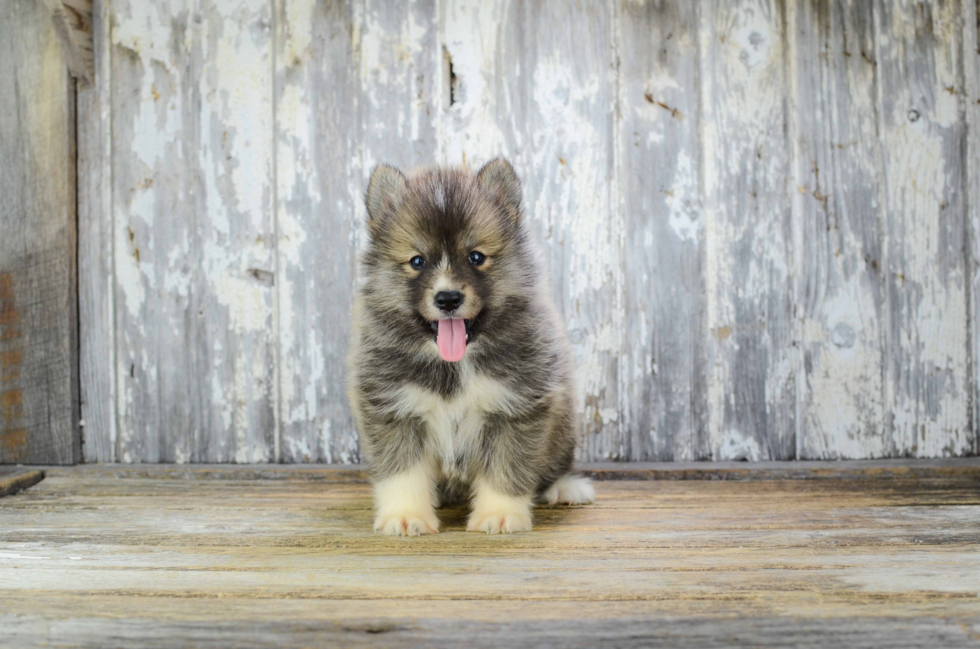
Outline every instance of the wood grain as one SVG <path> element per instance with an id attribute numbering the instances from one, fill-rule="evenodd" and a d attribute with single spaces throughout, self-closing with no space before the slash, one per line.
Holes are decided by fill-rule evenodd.
<path id="1" fill-rule="evenodd" d="M 529 95 L 528 70 L 522 67 L 528 31 L 526 27 L 528 5 L 524 2 L 489 2 L 475 3 L 468 0 L 442 0 L 439 5 L 440 33 L 444 48 L 441 88 L 435 109 L 443 111 L 439 126 L 439 160 L 444 164 L 467 166 L 475 170 L 496 156 L 505 156 L 518 166 L 515 170 L 523 181 L 528 175 L 528 170 L 518 163 L 528 147 L 527 116 L 533 105 Z M 534 220 L 535 214 L 526 202 L 532 197 L 525 192 L 526 217 Z"/>
<path id="2" fill-rule="evenodd" d="M 707 413 L 711 450 L 713 459 L 787 459 L 795 457 L 797 380 L 800 369 L 793 305 L 791 213 L 786 181 L 791 163 L 791 146 L 787 136 L 787 49 L 785 40 L 786 8 L 782 0 L 754 0 L 735 3 L 711 2 L 702 4 L 699 30 L 703 127 L 706 249 L 707 349 Z"/>
<path id="3" fill-rule="evenodd" d="M 976 625 L 970 615 L 905 617 L 890 616 L 886 610 L 871 618 L 822 620 L 778 618 L 744 615 L 721 620 L 711 617 L 670 617 L 670 623 L 653 623 L 649 605 L 593 603 L 588 616 L 580 616 L 581 602 L 502 604 L 480 602 L 482 615 L 470 605 L 439 604 L 438 610 L 469 617 L 461 629 L 459 621 L 436 618 L 432 603 L 404 607 L 400 616 L 380 615 L 390 604 L 371 600 L 329 607 L 330 615 L 314 612 L 321 602 L 303 602 L 297 606 L 232 602 L 224 605 L 247 618 L 229 622 L 206 617 L 178 622 L 143 619 L 108 618 L 94 623 L 81 612 L 76 619 L 44 617 L 30 613 L 4 620 L 9 636 L 25 647 L 51 646 L 37 643 L 39 629 L 47 629 L 47 636 L 77 647 L 101 647 L 107 637 L 130 644 L 142 642 L 162 647 L 190 645 L 203 648 L 302 647 L 329 645 L 352 647 L 416 647 L 420 641 L 429 647 L 498 647 L 501 643 L 526 644 L 538 647 L 593 647 L 599 644 L 621 647 L 754 647 L 763 642 L 786 646 L 878 648 L 883 645 L 899 648 L 969 646 L 976 636 Z M 138 605 L 176 618 L 194 611 L 195 601 L 155 597 L 138 600 Z M 118 606 L 118 598 L 92 597 L 86 603 L 106 608 Z M 272 625 L 259 621 L 271 612 L 301 620 L 285 620 Z M 45 604 L 62 612 L 68 604 L 62 598 L 45 598 Z M 14 601 L 22 611 L 24 600 Z M 571 619 L 554 619 L 562 613 Z"/>
<path id="4" fill-rule="evenodd" d="M 794 66 L 792 100 L 798 108 L 793 114 L 797 150 L 794 157 L 793 205 L 798 254 L 798 310 L 805 376 L 802 387 L 797 458 L 868 458 L 888 455 L 884 403 L 884 344 L 885 272 L 882 253 L 883 244 L 881 187 L 883 170 L 878 132 L 877 50 L 873 8 L 870 3 L 828 1 L 796 5 L 790 35 Z"/>
<path id="5" fill-rule="evenodd" d="M 970 368 L 968 381 L 972 388 L 968 396 L 971 406 L 969 414 L 970 426 L 974 433 L 973 449 L 975 453 L 980 450 L 980 5 L 964 1 L 962 5 L 962 27 L 964 70 L 963 100 L 965 104 L 964 114 L 966 122 L 966 151 L 964 176 L 966 183 L 966 240 L 967 298 L 970 308 L 968 316 L 970 325 L 969 334 L 971 353 L 969 358 Z"/>
<path id="6" fill-rule="evenodd" d="M 627 436 L 620 425 L 620 397 L 619 360 L 623 348 L 622 261 L 624 233 L 623 216 L 615 194 L 614 113 L 610 108 L 616 100 L 613 10 L 609 3 L 588 1 L 555 5 L 528 3 L 524 8 L 521 71 L 525 105 L 522 152 L 516 161 L 522 170 L 526 205 L 549 264 L 557 303 L 571 341 L 580 412 L 582 457 L 592 459 L 624 459 L 629 457 Z"/>
<path id="7" fill-rule="evenodd" d="M 976 451 L 976 433 L 971 429 L 968 412 L 967 337 L 964 171 L 963 66 L 961 48 L 947 45 L 959 36 L 960 3 L 895 2 L 876 2 L 877 33 L 889 35 L 878 39 L 877 63 L 880 77 L 881 143 L 884 164 L 885 262 L 887 295 L 886 400 L 890 413 L 887 441 L 890 455 L 929 456 L 959 455 Z"/>
<path id="8" fill-rule="evenodd" d="M 13 0 L 5 5 L 0 24 L 0 107 L 0 237 L 0 463 L 72 464 L 80 458 L 78 415 L 75 170 L 75 107 L 73 83 L 67 72 L 47 8 L 34 0 Z"/>
<path id="9" fill-rule="evenodd" d="M 706 339 L 704 257 L 705 238 L 702 187 L 701 105 L 698 85 L 700 65 L 697 4 L 682 1 L 663 3 L 618 2 L 617 25 L 617 49 L 619 60 L 619 82 L 617 140 L 618 190 L 624 212 L 625 232 L 622 265 L 624 311 L 620 387 L 621 427 L 630 442 L 625 457 L 634 460 L 695 460 L 713 457 L 706 431 Z"/>
<path id="10" fill-rule="evenodd" d="M 85 462 L 116 462 L 116 345 L 114 312 L 116 283 L 113 252 L 112 149 L 111 75 L 108 2 L 95 2 L 92 23 L 95 74 L 93 85 L 77 92 L 78 130 L 78 264 L 79 350 L 82 452 Z"/>
<path id="11" fill-rule="evenodd" d="M 422 0 L 411 4 L 390 0 L 356 0 L 352 2 L 355 51 L 358 79 L 356 108 L 361 145 L 359 166 L 355 163 L 354 171 L 361 173 L 356 183 L 361 192 L 365 189 L 370 173 L 376 165 L 385 162 L 406 171 L 435 162 L 438 145 L 438 126 L 443 98 L 443 58 L 438 30 L 438 10 L 435 0 Z M 359 220 L 362 224 L 365 217 L 363 201 L 359 199 L 357 206 Z"/>
<path id="12" fill-rule="evenodd" d="M 980 628 L 975 558 L 980 542 L 974 523 L 980 504 L 974 484 L 900 479 L 740 482 L 602 482 L 596 506 L 535 509 L 535 532 L 498 537 L 463 532 L 465 511 L 441 509 L 445 532 L 427 538 L 394 539 L 370 533 L 370 490 L 365 484 L 331 484 L 298 478 L 308 469 L 276 468 L 297 478 L 237 481 L 231 468 L 226 478 L 207 482 L 153 478 L 178 469 L 143 467 L 144 477 L 119 480 L 97 467 L 52 470 L 44 481 L 20 495 L 0 500 L 0 620 L 7 638 L 21 646 L 66 643 L 82 646 L 104 645 L 108 637 L 166 646 L 233 644 L 247 646 L 322 644 L 324 637 L 342 644 L 499 646 L 502 641 L 549 646 L 770 646 L 882 646 L 968 646 Z"/>
<path id="13" fill-rule="evenodd" d="M 275 238 L 273 205 L 271 8 L 263 1 L 229 5 L 222 3 L 155 5 L 122 2 L 112 4 L 113 196 L 117 290 L 117 374 L 118 458 L 123 461 L 269 461 L 274 455 L 275 413 L 273 285 Z"/>
<path id="14" fill-rule="evenodd" d="M 277 270 L 276 275 L 278 355 L 279 431 L 277 459 L 287 462 L 357 462 L 358 444 L 348 407 L 344 382 L 349 314 L 354 288 L 359 207 L 363 192 L 357 100 L 358 81 L 352 7 L 343 2 L 318 3 L 311 0 L 282 0 L 276 4 L 276 183 Z"/>

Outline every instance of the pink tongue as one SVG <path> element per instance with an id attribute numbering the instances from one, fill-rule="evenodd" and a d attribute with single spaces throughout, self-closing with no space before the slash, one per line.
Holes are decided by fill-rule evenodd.
<path id="1" fill-rule="evenodd" d="M 438 324 L 437 343 L 440 354 L 443 360 L 450 362 L 458 362 L 463 358 L 466 346 L 466 333 L 464 319 L 441 319 Z"/>

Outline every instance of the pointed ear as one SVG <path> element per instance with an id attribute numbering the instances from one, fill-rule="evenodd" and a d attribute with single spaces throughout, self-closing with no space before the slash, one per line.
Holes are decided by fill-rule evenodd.
<path id="1" fill-rule="evenodd" d="M 512 209 L 519 218 L 520 213 L 522 196 L 520 182 L 512 166 L 506 159 L 498 157 L 488 162 L 477 174 L 477 183 L 479 187 L 496 201 Z"/>
<path id="2" fill-rule="evenodd" d="M 390 217 L 399 204 L 405 187 L 406 180 L 404 175 L 395 167 L 385 164 L 380 164 L 373 171 L 370 178 L 366 194 L 366 206 L 368 214 L 368 224 L 371 235 L 374 236 L 379 232 L 384 221 Z"/>

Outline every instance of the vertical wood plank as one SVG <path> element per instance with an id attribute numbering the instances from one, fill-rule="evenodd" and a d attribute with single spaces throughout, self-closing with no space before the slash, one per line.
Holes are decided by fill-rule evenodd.
<path id="1" fill-rule="evenodd" d="M 0 21 L 0 126 L 0 370 L 0 463 L 71 464 L 80 459 L 78 415 L 75 169 L 75 93 L 46 6 L 34 0 L 12 0 L 6 3 Z"/>
<path id="2" fill-rule="evenodd" d="M 625 215 L 625 241 L 623 249 L 624 327 L 621 409 L 624 430 L 629 433 L 629 460 L 694 460 L 710 458 L 711 451 L 705 431 L 705 371 L 704 228 L 701 177 L 698 34 L 697 4 L 682 1 L 672 2 L 620 2 L 617 18 L 619 68 L 618 129 L 619 187 Z"/>
<path id="3" fill-rule="evenodd" d="M 213 461 L 256 462 L 273 460 L 275 427 L 273 318 L 274 236 L 272 205 L 272 113 L 271 8 L 266 1 L 149 4 L 123 1 L 113 4 L 113 169 L 117 294 L 117 408 L 119 423 L 117 457 L 122 461 Z"/>
<path id="4" fill-rule="evenodd" d="M 183 322 L 168 316 L 186 310 L 177 306 L 173 289 L 159 290 L 159 276 L 167 270 L 167 249 L 176 238 L 196 234 L 192 226 L 196 209 L 188 191 L 187 152 L 177 136 L 185 132 L 182 107 L 192 103 L 184 95 L 178 58 L 187 49 L 183 39 L 171 34 L 171 5 L 155 7 L 122 1 L 110 3 L 111 121 L 113 266 L 115 270 L 116 402 L 117 425 L 116 460 L 122 462 L 153 462 L 178 459 L 162 439 L 165 419 L 174 431 L 199 431 L 204 424 L 196 417 L 202 396 L 197 384 L 203 370 L 185 349 L 198 318 Z M 180 260 L 188 275 L 197 267 L 188 248 Z M 184 445 L 180 459 L 196 459 Z M 190 291 L 190 276 L 185 279 L 185 294 Z M 182 381 L 170 378 L 175 374 L 186 378 Z M 184 193 L 183 200 L 176 200 L 178 191 Z M 186 128 L 188 140 L 193 131 Z"/>
<path id="5" fill-rule="evenodd" d="M 980 2 L 963 0 L 962 36 L 964 63 L 964 91 L 967 153 L 964 174 L 966 181 L 966 213 L 968 249 L 967 260 L 968 291 L 967 298 L 970 308 L 968 314 L 970 325 L 968 332 L 971 347 L 969 358 L 971 362 L 969 399 L 972 406 L 969 413 L 971 429 L 973 433 L 972 454 L 980 453 Z"/>
<path id="6" fill-rule="evenodd" d="M 802 420 L 797 445 L 799 459 L 824 459 L 880 457 L 886 454 L 885 418 L 883 401 L 884 333 L 882 311 L 885 297 L 881 244 L 881 160 L 877 134 L 876 49 L 872 5 L 854 0 L 823 0 L 797 5 L 790 24 L 793 64 L 792 87 L 796 141 L 793 202 L 795 224 L 800 233 L 798 316 L 801 320 L 802 342 L 806 374 L 801 399 Z"/>
<path id="7" fill-rule="evenodd" d="M 274 366 L 276 353 L 273 316 L 275 257 L 273 154 L 272 6 L 268 0 L 209 0 L 200 8 L 208 29 L 201 34 L 201 92 L 199 183 L 203 179 L 203 211 L 197 224 L 202 236 L 204 314 L 207 324 L 204 335 L 196 341 L 205 357 L 210 353 L 213 367 L 209 425 L 200 432 L 200 451 L 203 461 L 260 462 L 274 460 L 276 422 Z"/>
<path id="8" fill-rule="evenodd" d="M 442 104 L 442 54 L 439 41 L 437 7 L 435 0 L 418 0 L 409 4 L 393 0 L 354 0 L 354 35 L 358 76 L 357 101 L 361 147 L 360 188 L 364 190 L 371 170 L 379 163 L 388 163 L 407 171 L 437 161 L 439 114 Z M 362 199 L 358 203 L 359 222 L 363 223 L 365 211 Z"/>
<path id="9" fill-rule="evenodd" d="M 81 393 L 82 449 L 85 462 L 114 462 L 116 434 L 115 405 L 115 369 L 114 274 L 112 250 L 111 117 L 108 4 L 107 0 L 96 0 L 93 5 L 92 23 L 95 73 L 92 86 L 78 92 L 78 224 L 80 387 Z"/>
<path id="10" fill-rule="evenodd" d="M 527 210 L 543 243 L 558 307 L 564 318 L 572 348 L 579 402 L 585 406 L 581 418 L 582 437 L 581 459 L 589 460 L 629 458 L 629 437 L 620 429 L 619 360 L 623 342 L 622 279 L 623 214 L 615 195 L 614 129 L 616 86 L 612 4 L 596 0 L 577 3 L 527 3 L 524 7 L 524 36 L 519 80 L 524 86 L 524 144 L 517 164 L 523 171 Z"/>
<path id="11" fill-rule="evenodd" d="M 470 0 L 440 0 L 437 10 L 440 19 L 439 34 L 443 57 L 441 101 L 437 101 L 439 146 L 436 162 L 442 165 L 457 166 L 477 171 L 491 159 L 500 156 L 510 161 L 522 183 L 524 218 L 533 229 L 536 216 L 529 202 L 533 197 L 528 183 L 531 170 L 526 161 L 527 132 L 525 128 L 531 105 L 526 35 L 527 3 L 522 1 L 496 0 L 475 3 Z M 536 232 L 531 236 L 535 243 L 540 243 Z"/>
<path id="12" fill-rule="evenodd" d="M 967 358 L 967 323 L 964 178 L 965 137 L 960 2 L 880 1 L 875 4 L 881 111 L 881 141 L 884 175 L 886 282 L 888 296 L 886 400 L 891 413 L 888 453 L 901 456 L 959 456 L 972 450 L 977 436 L 969 430 Z"/>
<path id="13" fill-rule="evenodd" d="M 466 0 L 441 0 L 439 8 L 441 41 L 444 51 L 441 94 L 439 140 L 439 160 L 441 164 L 469 166 L 475 170 L 497 155 L 511 160 L 523 181 L 527 174 L 521 163 L 525 142 L 524 124 L 528 108 L 526 70 L 522 70 L 524 40 L 524 3 L 499 0 L 476 3 Z"/>
<path id="14" fill-rule="evenodd" d="M 790 165 L 787 137 L 785 7 L 781 0 L 747 0 L 738 2 L 706 2 L 702 7 L 699 33 L 702 83 L 704 191 L 705 197 L 708 376 L 708 426 L 713 459 L 793 459 L 795 452 L 797 352 L 793 317 L 791 227 L 787 181 Z"/>
<path id="15" fill-rule="evenodd" d="M 277 276 L 281 429 L 281 459 L 285 462 L 358 462 L 358 441 L 347 405 L 344 382 L 350 308 L 356 267 L 356 204 L 361 201 L 358 125 L 352 8 L 344 1 L 281 0 L 277 1 L 276 76 L 276 125 L 278 264 Z"/>

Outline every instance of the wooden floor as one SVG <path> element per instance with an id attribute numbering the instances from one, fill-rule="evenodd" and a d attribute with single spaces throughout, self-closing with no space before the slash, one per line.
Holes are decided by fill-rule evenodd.
<path id="1" fill-rule="evenodd" d="M 371 533 L 370 492 L 359 471 L 209 468 L 87 467 L 48 470 L 46 479 L 25 491 L 0 499 L 0 646 L 298 647 L 303 646 L 483 646 L 630 647 L 637 646 L 980 647 L 980 463 L 949 463 L 950 470 L 837 471 L 817 480 L 781 480 L 779 472 L 760 473 L 764 480 L 612 480 L 598 483 L 598 502 L 591 507 L 537 508 L 533 533 L 496 537 L 464 532 L 464 510 L 441 511 L 444 533 L 425 538 L 386 538 Z"/>

